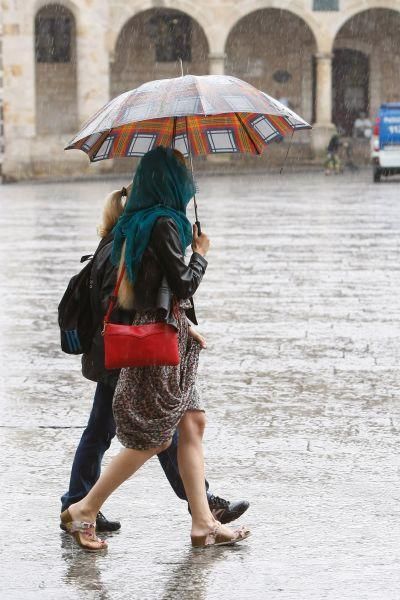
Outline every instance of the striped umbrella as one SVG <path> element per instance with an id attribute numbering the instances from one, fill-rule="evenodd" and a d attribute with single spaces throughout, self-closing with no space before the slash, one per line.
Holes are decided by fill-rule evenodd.
<path id="1" fill-rule="evenodd" d="M 193 173 L 192 155 L 231 153 L 261 154 L 269 143 L 279 140 L 288 133 L 301 129 L 311 129 L 310 125 L 286 106 L 246 82 L 231 76 L 201 76 L 187 75 L 176 78 L 150 81 L 133 90 L 123 93 L 108 103 L 95 114 L 69 143 L 65 149 L 79 149 L 87 153 L 92 162 L 121 157 L 141 157 L 153 148 L 160 145 L 175 148 L 190 158 L 190 164 Z M 198 232 L 201 233 L 201 227 L 198 219 L 196 197 L 193 198 Z"/>
<path id="2" fill-rule="evenodd" d="M 69 143 L 65 149 L 79 149 L 87 153 L 92 162 L 121 157 L 140 157 L 153 148 L 160 145 L 173 147 L 181 151 L 185 156 L 227 153 L 240 153 L 261 154 L 266 146 L 273 141 L 280 140 L 288 133 L 296 130 L 312 128 L 309 124 L 286 106 L 242 80 L 231 76 L 201 76 L 187 75 L 181 77 L 148 82 L 135 89 L 121 94 L 98 111 Z"/>

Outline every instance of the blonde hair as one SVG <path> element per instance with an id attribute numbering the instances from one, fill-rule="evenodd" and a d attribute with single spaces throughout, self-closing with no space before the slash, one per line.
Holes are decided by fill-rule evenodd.
<path id="1" fill-rule="evenodd" d="M 98 235 L 103 238 L 110 234 L 124 210 L 126 201 L 132 189 L 132 182 L 128 186 L 112 192 L 106 197 L 103 209 L 101 224 L 97 228 Z M 128 280 L 125 272 L 124 276 L 119 289 L 118 296 L 118 304 L 125 309 L 132 309 L 134 297 L 133 285 Z M 118 278 L 125 260 L 125 242 L 121 254 L 121 258 L 118 270 Z"/>
<path id="2" fill-rule="evenodd" d="M 123 309 L 130 310 L 134 308 L 134 287 L 132 283 L 128 280 L 126 269 L 118 292 L 118 305 L 122 307 Z M 126 242 L 124 242 L 121 253 L 120 263 L 119 264 L 117 278 L 119 276 L 123 267 L 125 263 Z"/>
<path id="3" fill-rule="evenodd" d="M 102 220 L 101 224 L 97 227 L 98 234 L 101 238 L 105 238 L 113 229 L 124 210 L 126 198 L 128 197 L 132 188 L 132 183 L 125 188 L 111 192 L 106 198 L 103 209 Z"/>

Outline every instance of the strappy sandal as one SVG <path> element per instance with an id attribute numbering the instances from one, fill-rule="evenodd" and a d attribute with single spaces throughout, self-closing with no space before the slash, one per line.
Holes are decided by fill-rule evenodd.
<path id="1" fill-rule="evenodd" d="M 205 535 L 199 536 L 191 536 L 192 546 L 196 548 L 204 548 L 216 546 L 228 546 L 233 545 L 249 537 L 251 533 L 247 527 L 243 526 L 233 529 L 231 536 L 220 532 L 221 523 L 217 522 L 216 527 Z"/>
<path id="2" fill-rule="evenodd" d="M 78 545 L 83 549 L 89 552 L 95 552 L 104 551 L 108 547 L 107 543 L 96 536 L 95 529 L 96 524 L 94 522 L 74 521 L 68 509 L 60 514 L 61 523 L 65 526 L 66 532 L 73 536 Z M 86 544 L 85 543 L 85 539 L 92 542 L 97 542 L 102 545 L 98 548 L 94 548 Z"/>

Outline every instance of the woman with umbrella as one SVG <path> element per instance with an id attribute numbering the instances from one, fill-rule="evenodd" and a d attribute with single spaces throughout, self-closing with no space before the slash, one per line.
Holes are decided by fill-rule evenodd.
<path id="1" fill-rule="evenodd" d="M 67 530 L 82 548 L 91 551 L 99 551 L 108 547 L 105 542 L 96 537 L 95 528 L 96 515 L 107 498 L 151 457 L 167 448 L 175 430 L 179 431 L 178 459 L 180 472 L 188 499 L 192 518 L 191 538 L 193 546 L 231 545 L 246 538 L 250 533 L 244 526 L 233 530 L 217 522 L 210 511 L 204 484 L 204 465 L 202 447 L 205 418 L 196 387 L 196 375 L 201 344 L 190 334 L 185 310 L 191 307 L 190 301 L 201 281 L 207 266 L 205 256 L 209 247 L 209 240 L 205 234 L 198 235 L 197 226 L 192 228 L 186 216 L 186 206 L 194 194 L 193 180 L 179 152 L 161 146 L 145 154 L 136 172 L 132 189 L 125 210 L 114 231 L 113 260 L 126 270 L 119 292 L 119 301 L 122 307 L 135 309 L 135 325 L 147 324 L 160 320 L 159 289 L 164 278 L 178 302 L 164 319 L 177 327 L 180 361 L 178 366 L 160 366 L 126 368 L 122 370 L 114 398 L 114 414 L 117 427 L 117 435 L 124 448 L 113 460 L 84 499 L 72 505 L 60 515 Z M 189 264 L 184 261 L 185 250 L 191 243 L 193 252 Z"/>
<path id="2" fill-rule="evenodd" d="M 208 237 L 200 233 L 195 202 L 196 224 L 192 232 L 186 216 L 186 207 L 194 192 L 193 179 L 173 148 L 179 148 L 192 161 L 192 155 L 231 153 L 261 154 L 266 146 L 289 133 L 311 127 L 303 119 L 274 99 L 245 82 L 231 76 L 199 76 L 187 75 L 179 78 L 148 82 L 113 99 L 87 122 L 66 148 L 83 150 L 93 162 L 121 157 L 143 156 L 125 211 L 115 230 L 114 259 L 125 263 L 127 276 L 120 294 L 120 301 L 128 306 L 131 301 L 137 310 L 137 323 L 145 323 L 154 318 L 155 300 L 145 290 L 156 289 L 164 275 L 173 293 L 180 301 L 178 318 L 180 367 L 151 367 L 147 369 L 126 369 L 122 371 L 114 399 L 114 411 L 117 423 L 117 434 L 125 448 L 114 460 L 85 498 L 62 513 L 62 521 L 81 546 L 93 550 L 102 550 L 106 545 L 95 537 L 94 519 L 102 504 L 112 492 L 152 456 L 167 446 L 174 430 L 178 427 L 180 440 L 178 462 L 192 514 L 192 544 L 202 547 L 219 544 L 233 544 L 250 535 L 246 528 L 232 530 L 214 521 L 208 505 L 204 485 L 204 468 L 201 443 L 205 422 L 195 383 L 200 346 L 190 334 L 184 311 L 186 304 L 197 289 L 208 264 L 204 258 L 209 246 Z M 183 259 L 184 250 L 191 242 L 193 254 L 187 267 Z"/>

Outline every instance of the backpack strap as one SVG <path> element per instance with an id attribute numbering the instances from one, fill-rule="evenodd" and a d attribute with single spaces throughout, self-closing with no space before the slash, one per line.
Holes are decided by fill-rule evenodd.
<path id="1" fill-rule="evenodd" d="M 113 236 L 109 235 L 102 239 L 100 241 L 97 248 L 94 253 L 91 254 L 83 255 L 80 260 L 81 263 L 86 262 L 91 259 L 95 260 L 95 258 L 102 249 L 113 241 Z"/>
<path id="2" fill-rule="evenodd" d="M 104 323 L 103 332 L 106 325 L 109 322 L 112 311 L 113 311 L 118 298 L 118 294 L 121 283 L 125 273 L 126 268 L 124 263 L 116 283 L 115 287 L 111 296 L 110 297 L 110 301 L 107 312 L 104 318 Z"/>

